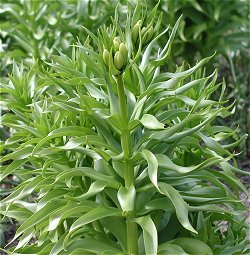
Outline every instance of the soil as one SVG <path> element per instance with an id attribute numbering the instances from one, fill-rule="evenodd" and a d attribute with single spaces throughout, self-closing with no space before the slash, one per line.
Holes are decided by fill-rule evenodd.
<path id="1" fill-rule="evenodd" d="M 4 232 L 5 236 L 5 245 L 11 241 L 15 234 L 16 229 L 16 225 L 14 223 L 8 222 Z M 9 248 L 17 245 L 18 241 L 16 240 L 7 247 L 5 248 Z M 1 252 L 0 250 L 0 255 L 8 255 L 4 252 Z"/>

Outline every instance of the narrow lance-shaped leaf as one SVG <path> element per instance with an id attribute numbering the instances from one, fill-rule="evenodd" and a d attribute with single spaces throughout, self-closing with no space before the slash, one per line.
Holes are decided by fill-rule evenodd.
<path id="1" fill-rule="evenodd" d="M 0 162 L 2 162 L 12 159 L 17 160 L 21 160 L 25 159 L 31 155 L 33 148 L 32 146 L 29 146 L 22 148 L 6 155 L 1 158 L 0 157 Z"/>
<path id="2" fill-rule="evenodd" d="M 87 176 L 93 178 L 94 180 L 98 180 L 106 182 L 110 187 L 119 187 L 119 183 L 110 176 L 100 173 L 96 171 L 92 168 L 88 167 L 79 167 L 77 168 L 67 169 L 57 176 L 54 183 L 55 183 L 65 178 L 75 176 Z"/>
<path id="3" fill-rule="evenodd" d="M 12 162 L 12 163 L 7 166 L 7 168 L 3 171 L 4 172 L 0 174 L 0 181 L 4 180 L 3 179 L 14 171 L 21 166 L 26 162 L 27 162 L 27 159 L 23 159 L 21 160 L 16 160 Z"/>
<path id="4" fill-rule="evenodd" d="M 152 152 L 149 151 L 144 149 L 141 153 L 142 157 L 145 158 L 148 164 L 148 174 L 151 181 L 153 183 L 160 193 L 162 193 L 158 186 L 158 162 L 155 156 Z"/>
<path id="5" fill-rule="evenodd" d="M 17 187 L 10 195 L 2 200 L 2 203 L 10 203 L 14 201 L 22 198 L 32 193 L 39 183 L 43 181 L 43 180 L 42 176 L 38 176 L 31 179 L 30 179 Z"/>
<path id="6" fill-rule="evenodd" d="M 182 18 L 182 16 L 180 16 L 176 22 L 171 33 L 168 41 L 157 59 L 153 61 L 154 64 L 158 66 L 162 65 L 165 61 L 169 55 L 170 53 L 172 44 L 178 27 L 180 22 Z"/>
<path id="7" fill-rule="evenodd" d="M 69 197 L 69 198 L 74 200 L 81 201 L 87 199 L 88 199 L 93 196 L 101 192 L 105 189 L 106 186 L 109 186 L 107 182 L 102 180 L 98 180 L 98 181 L 93 182 L 90 186 L 87 192 L 82 195 L 74 197 Z"/>
<path id="8" fill-rule="evenodd" d="M 117 217 L 121 216 L 121 211 L 116 208 L 107 207 L 99 206 L 98 208 L 94 209 L 87 213 L 82 216 L 75 221 L 71 226 L 68 234 L 67 234 L 63 243 L 64 247 L 66 247 L 70 237 L 73 233 L 74 232 L 81 227 L 87 224 L 106 217 Z"/>
<path id="9" fill-rule="evenodd" d="M 145 51 L 143 54 L 142 60 L 140 66 L 140 70 L 144 70 L 147 65 L 149 62 L 151 53 L 154 45 L 156 44 L 157 40 L 169 30 L 169 26 L 168 28 L 166 28 L 163 32 L 158 35 L 150 42 Z"/>
<path id="10" fill-rule="evenodd" d="M 174 164 L 166 155 L 160 154 L 156 154 L 155 156 L 158 162 L 159 166 L 160 167 L 167 170 L 172 170 L 182 174 L 187 173 L 205 168 L 216 164 L 223 161 L 224 160 L 220 157 L 214 157 L 210 158 L 195 166 L 192 166 L 186 167 Z"/>
<path id="11" fill-rule="evenodd" d="M 49 220 L 49 224 L 47 228 L 46 227 L 46 231 L 51 231 L 56 229 L 61 221 L 74 215 L 78 215 L 79 213 L 83 213 L 88 212 L 98 207 L 98 203 L 97 205 L 94 201 L 85 201 L 79 204 L 69 204 L 65 206 L 63 206 L 59 208 L 51 214 Z"/>
<path id="12" fill-rule="evenodd" d="M 61 206 L 64 203 L 62 202 L 55 202 L 53 201 L 45 206 L 40 210 L 34 214 L 23 223 L 17 230 L 15 236 L 11 242 L 12 242 L 20 236 L 23 232 L 37 224 L 42 221 L 46 218 L 48 218 L 51 213 L 57 208 Z"/>
<path id="13" fill-rule="evenodd" d="M 160 182 L 159 185 L 159 187 L 162 193 L 168 197 L 172 202 L 175 208 L 177 217 L 183 227 L 191 231 L 192 232 L 197 233 L 197 232 L 191 225 L 188 218 L 188 206 L 176 189 L 175 189 L 170 185 L 169 184 Z"/>
<path id="14" fill-rule="evenodd" d="M 89 128 L 73 126 L 69 126 L 65 127 L 59 128 L 50 132 L 47 137 L 43 138 L 36 146 L 33 151 L 33 154 L 37 152 L 46 142 L 52 139 L 57 137 L 68 136 L 75 136 L 92 135 L 96 135 L 96 133 L 90 129 Z"/>

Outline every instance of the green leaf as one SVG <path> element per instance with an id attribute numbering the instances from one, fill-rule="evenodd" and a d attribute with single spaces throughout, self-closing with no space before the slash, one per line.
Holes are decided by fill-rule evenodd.
<path id="1" fill-rule="evenodd" d="M 31 228 L 40 222 L 46 220 L 44 219 L 48 218 L 51 213 L 57 208 L 61 206 L 65 202 L 53 201 L 45 206 L 40 210 L 35 213 L 22 224 L 17 230 L 13 239 L 12 238 L 12 242 L 20 236 L 26 230 Z"/>
<path id="2" fill-rule="evenodd" d="M 215 165 L 223 161 L 225 161 L 220 157 L 212 157 L 208 159 L 197 165 L 187 167 L 174 164 L 166 155 L 160 154 L 156 154 L 155 156 L 158 162 L 160 168 L 162 168 L 165 170 L 172 170 L 177 172 L 183 174 L 207 168 L 207 167 Z"/>
<path id="3" fill-rule="evenodd" d="M 107 185 L 108 186 L 110 185 L 105 181 L 100 180 L 96 181 L 92 183 L 91 184 L 87 192 L 82 195 L 74 197 L 71 197 L 69 198 L 75 200 L 80 201 L 88 199 L 93 196 L 101 192 L 103 192 L 103 191 Z"/>
<path id="4" fill-rule="evenodd" d="M 80 145 L 85 144 L 90 146 L 93 145 L 97 147 L 97 146 L 102 148 L 103 147 L 108 149 L 117 153 L 117 151 L 111 146 L 110 146 L 103 140 L 98 136 L 96 135 L 84 135 L 86 136 L 81 136 L 76 138 L 70 139 L 66 144 L 66 145 L 58 147 L 59 148 L 65 150 L 71 150 L 78 147 Z"/>
<path id="5" fill-rule="evenodd" d="M 110 224 L 110 219 L 108 218 L 104 218 L 100 220 L 103 226 L 111 232 L 115 237 L 118 241 L 122 248 L 124 252 L 126 252 L 127 246 L 127 239 L 126 224 L 124 220 L 125 219 L 113 217 L 112 220 L 112 224 Z"/>
<path id="6" fill-rule="evenodd" d="M 69 136 L 69 137 L 74 136 L 93 135 L 97 134 L 89 128 L 73 126 L 68 126 L 66 127 L 59 128 L 55 130 L 54 130 L 48 134 L 48 136 L 42 139 L 35 147 L 33 151 L 33 154 L 37 152 L 46 142 L 54 138 L 58 137 Z"/>
<path id="7" fill-rule="evenodd" d="M 30 240 L 34 234 L 35 233 L 35 229 L 34 228 L 30 228 L 26 230 L 20 238 L 20 239 L 16 247 L 15 246 L 15 250 L 17 250 L 25 246 Z"/>
<path id="8" fill-rule="evenodd" d="M 164 198 L 160 198 L 154 199 L 150 201 L 146 204 L 145 205 L 143 209 L 143 212 L 148 211 L 152 211 L 160 209 L 162 209 L 167 212 L 169 213 L 173 213 L 175 210 L 175 209 L 170 199 L 165 197 Z"/>
<path id="9" fill-rule="evenodd" d="M 109 118 L 108 116 L 108 120 L 110 124 L 112 127 L 120 132 L 121 132 L 122 129 L 124 129 L 124 125 L 122 121 L 121 116 L 118 114 L 115 114 L 111 115 Z"/>
<path id="10" fill-rule="evenodd" d="M 8 165 L 6 169 L 4 170 L 0 176 L 0 181 L 4 180 L 3 179 L 14 171 L 21 166 L 27 162 L 27 159 L 22 159 L 24 160 L 16 160 L 12 162 L 12 163 Z"/>
<path id="11" fill-rule="evenodd" d="M 74 104 L 73 104 L 70 102 L 64 101 L 66 102 L 53 102 L 52 104 L 68 112 L 75 113 L 75 114 L 79 114 L 85 112 L 85 110 L 80 108 L 79 107 L 78 105 Z"/>
<path id="12" fill-rule="evenodd" d="M 142 124 L 144 126 L 149 129 L 154 130 L 160 130 L 164 129 L 164 124 L 160 122 L 153 116 L 149 114 L 144 114 L 140 121 Z"/>
<path id="13" fill-rule="evenodd" d="M 187 203 L 183 200 L 182 196 L 178 193 L 178 191 L 168 184 L 166 183 L 159 182 L 159 188 L 163 194 L 167 196 L 172 202 L 175 208 L 176 214 L 178 219 L 184 228 L 185 228 L 191 231 L 192 232 L 197 233 L 197 232 L 191 225 L 188 218 L 188 207 Z"/>
<path id="14" fill-rule="evenodd" d="M 63 244 L 65 248 L 67 244 L 71 235 L 78 229 L 87 224 L 106 217 L 120 217 L 121 215 L 121 211 L 116 208 L 106 207 L 100 206 L 96 208 L 85 214 L 76 220 L 71 226 L 68 234 L 67 234 L 63 243 Z"/>
<path id="15" fill-rule="evenodd" d="M 152 87 L 154 83 L 163 82 L 165 81 L 163 80 L 170 78 L 174 79 L 179 78 L 186 78 L 195 72 L 199 69 L 211 59 L 214 55 L 211 56 L 206 58 L 205 58 L 201 60 L 195 65 L 189 69 L 185 71 L 178 71 L 175 73 L 163 72 L 165 73 L 160 74 L 156 77 L 155 78 L 153 84 L 152 82 Z"/>
<path id="16" fill-rule="evenodd" d="M 60 240 L 57 240 L 56 244 L 53 246 L 49 254 L 50 255 L 56 255 L 61 251 L 63 250 L 63 242 L 68 232 L 66 232 L 58 239 Z"/>
<path id="17" fill-rule="evenodd" d="M 187 238 L 183 237 L 182 238 L 178 238 L 173 240 L 169 243 L 174 244 L 175 244 L 179 246 L 186 252 L 190 254 L 200 254 L 209 255 L 213 255 L 213 252 L 211 248 L 203 242 L 199 240 L 191 238 Z"/>
<path id="18" fill-rule="evenodd" d="M 114 242 L 109 241 L 105 240 L 97 240 L 91 238 L 87 238 L 80 240 L 76 241 L 72 244 L 67 247 L 67 252 L 71 252 L 66 254 L 78 255 L 87 254 L 98 254 L 117 255 L 123 255 L 124 253 L 116 247 Z M 91 253 L 86 253 L 89 252 Z"/>
<path id="19" fill-rule="evenodd" d="M 25 182 L 21 184 L 7 197 L 2 200 L 2 203 L 10 203 L 16 200 L 18 200 L 32 193 L 39 183 L 43 181 L 43 180 L 42 176 L 36 176 L 38 177 L 34 177 Z"/>
<path id="20" fill-rule="evenodd" d="M 158 243 L 157 236 L 157 230 L 154 223 L 149 215 L 135 219 L 135 220 L 141 227 L 143 231 L 143 237 L 145 250 L 145 254 L 148 255 L 157 254 Z"/>
<path id="21" fill-rule="evenodd" d="M 135 187 L 131 185 L 129 188 L 126 188 L 122 186 L 119 189 L 117 195 L 118 200 L 124 213 L 131 211 L 135 208 L 134 207 L 136 192 Z"/>
<path id="22" fill-rule="evenodd" d="M 113 177 L 106 175 L 103 174 L 96 171 L 92 168 L 88 167 L 80 167 L 76 168 L 68 169 L 57 175 L 57 176 L 54 183 L 56 183 L 66 178 L 74 176 L 87 176 L 93 179 L 94 180 L 106 182 L 110 187 L 119 188 L 120 186 L 120 185 Z"/>
<path id="23" fill-rule="evenodd" d="M 82 216 L 74 222 L 70 228 L 69 234 L 76 230 L 82 226 L 97 220 L 105 217 L 116 216 L 121 216 L 121 211 L 116 208 L 107 207 L 99 206 L 98 208 L 94 209 L 91 211 Z"/>
<path id="24" fill-rule="evenodd" d="M 73 216 L 74 215 L 78 215 L 83 213 L 88 212 L 92 210 L 98 206 L 99 205 L 94 202 L 90 201 L 85 201 L 77 205 L 75 204 L 69 204 L 65 206 L 61 207 L 51 214 L 49 220 L 49 224 L 47 228 L 46 227 L 46 231 L 51 231 L 56 229 L 59 225 L 61 221 L 68 218 Z"/>
<path id="25" fill-rule="evenodd" d="M 44 71 L 44 72 L 49 79 L 55 83 L 57 85 L 63 89 L 69 96 L 74 97 L 74 94 L 72 88 L 70 87 L 61 80 L 60 80 L 56 78 L 51 74 L 45 70 Z"/>
<path id="26" fill-rule="evenodd" d="M 181 247 L 175 244 L 163 243 L 164 244 L 160 244 L 158 248 L 158 253 L 156 254 L 161 255 L 171 255 L 169 254 L 176 255 L 190 255 L 184 251 Z"/>
<path id="27" fill-rule="evenodd" d="M 185 119 L 178 123 L 162 131 L 154 132 L 154 133 L 152 132 L 150 136 L 153 139 L 161 140 L 161 141 L 168 138 L 168 139 L 172 139 L 173 135 L 177 133 L 180 130 L 184 128 L 187 124 L 188 123 L 193 120 L 196 116 L 194 115 L 189 115 L 189 116 L 185 118 Z M 142 136 L 142 141 L 144 140 Z"/>
<path id="28" fill-rule="evenodd" d="M 168 28 L 166 28 L 163 32 L 156 36 L 149 44 L 143 54 L 142 60 L 140 66 L 140 70 L 144 70 L 147 65 L 149 62 L 152 50 L 158 39 L 163 35 L 170 29 Z"/>
<path id="29" fill-rule="evenodd" d="M 2 162 L 12 159 L 17 160 L 21 160 L 25 159 L 31 155 L 33 148 L 32 146 L 28 146 L 19 150 L 17 150 L 11 153 L 4 156 L 0 159 L 0 162 Z"/>
<path id="30" fill-rule="evenodd" d="M 137 102 L 131 115 L 130 120 L 134 120 L 139 119 L 141 118 L 141 114 L 142 114 L 145 103 L 147 99 L 147 96 L 144 97 Z"/>
<path id="31" fill-rule="evenodd" d="M 148 174 L 151 181 L 153 183 L 160 193 L 162 193 L 161 192 L 158 186 L 158 178 L 157 174 L 158 170 L 158 163 L 157 159 L 153 153 L 149 151 L 144 149 L 141 153 L 142 157 L 145 158 L 148 164 Z"/>
<path id="32" fill-rule="evenodd" d="M 171 46 L 173 42 L 176 32 L 182 18 L 182 16 L 180 16 L 176 22 L 171 33 L 168 41 L 165 46 L 160 53 L 158 58 L 152 62 L 157 66 L 159 66 L 161 65 L 165 62 L 171 51 Z"/>

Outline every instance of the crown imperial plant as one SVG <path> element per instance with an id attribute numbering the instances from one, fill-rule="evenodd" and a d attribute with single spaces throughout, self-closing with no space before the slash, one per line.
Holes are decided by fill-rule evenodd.
<path id="1" fill-rule="evenodd" d="M 128 14 L 125 29 L 120 28 L 117 13 L 110 27 L 101 27 L 96 36 L 85 27 L 88 36 L 86 41 L 73 46 L 71 58 L 61 52 L 46 63 L 48 67 L 39 69 L 35 64 L 27 73 L 15 63 L 8 83 L 2 85 L 6 107 L 11 110 L 1 117 L 2 124 L 11 128 L 11 136 L 2 146 L 8 153 L 0 158 L 0 162 L 7 163 L 1 167 L 1 181 L 12 173 L 20 183 L 1 202 L 1 215 L 17 220 L 19 226 L 12 241 L 19 240 L 15 248 L 1 249 L 9 255 L 20 254 L 58 255 L 97 254 L 109 255 L 128 254 L 164 255 L 169 254 L 228 254 L 228 250 L 237 249 L 239 255 L 245 249 L 247 228 L 241 214 L 246 210 L 238 195 L 239 188 L 247 195 L 246 189 L 235 176 L 234 172 L 241 173 L 234 160 L 234 150 L 246 137 L 238 138 L 235 130 L 214 124 L 214 119 L 228 116 L 232 107 L 222 100 L 225 83 L 216 84 L 217 72 L 206 75 L 203 68 L 213 56 L 200 60 L 196 65 L 186 68 L 185 63 L 178 67 L 174 73 L 166 72 L 171 46 L 181 18 L 178 19 L 174 27 L 157 32 L 163 16 L 157 14 L 157 5 L 148 15 L 139 1 L 133 13 Z M 229 232 L 221 234 L 216 223 L 222 220 L 229 221 Z M 139 20 L 151 25 L 143 30 L 139 41 L 136 27 Z M 211 98 L 212 93 L 222 87 L 222 95 L 218 102 Z M 156 41 L 164 35 L 167 39 L 165 46 L 160 50 Z M 236 227 L 234 222 L 241 222 Z M 134 47 L 135 38 L 138 44 Z"/>

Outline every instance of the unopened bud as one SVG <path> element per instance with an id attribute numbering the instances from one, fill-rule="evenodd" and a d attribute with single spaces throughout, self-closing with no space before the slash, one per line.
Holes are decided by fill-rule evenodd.
<path id="1" fill-rule="evenodd" d="M 124 63 L 123 56 L 120 52 L 121 51 L 117 51 L 115 54 L 114 59 L 114 65 L 117 70 L 121 70 L 123 67 Z"/>
<path id="2" fill-rule="evenodd" d="M 119 52 L 122 54 L 123 58 L 123 62 L 126 64 L 128 57 L 128 52 L 127 48 L 124 43 L 121 43 L 119 47 Z"/>
<path id="3" fill-rule="evenodd" d="M 120 39 L 117 37 L 116 36 L 113 40 L 114 52 L 117 52 L 119 49 L 120 43 Z"/>
<path id="4" fill-rule="evenodd" d="M 104 49 L 103 52 L 103 58 L 104 62 L 108 67 L 109 65 L 109 60 L 110 54 L 108 50 L 106 49 Z"/>
<path id="5" fill-rule="evenodd" d="M 141 32 L 142 36 L 142 45 L 144 45 L 148 43 L 152 38 L 154 33 L 153 27 L 151 26 L 147 28 L 143 27 L 143 28 Z"/>
<path id="6" fill-rule="evenodd" d="M 139 36 L 139 32 L 142 22 L 140 19 L 135 25 L 132 30 L 132 39 L 133 43 L 137 43 L 136 42 Z"/>
<path id="7" fill-rule="evenodd" d="M 114 37 L 113 42 L 118 42 L 120 45 L 121 42 L 119 37 Z"/>

